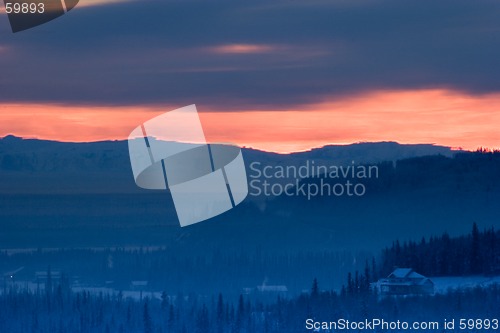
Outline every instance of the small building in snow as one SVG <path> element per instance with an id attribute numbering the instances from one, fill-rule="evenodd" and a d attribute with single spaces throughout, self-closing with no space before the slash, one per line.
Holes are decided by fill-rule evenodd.
<path id="1" fill-rule="evenodd" d="M 257 286 L 257 291 L 261 293 L 272 293 L 283 294 L 288 292 L 288 288 L 286 286 L 282 285 L 264 285 L 260 286 Z"/>
<path id="2" fill-rule="evenodd" d="M 52 281 L 60 281 L 62 274 L 60 271 L 36 271 L 35 274 L 35 279 L 37 283 L 47 283 L 50 277 L 51 282 Z"/>
<path id="3" fill-rule="evenodd" d="M 432 280 L 414 271 L 410 268 L 397 268 L 386 278 L 379 280 L 376 284 L 378 291 L 381 295 L 388 296 L 424 295 L 430 295 L 434 293 L 434 284 Z"/>
<path id="4" fill-rule="evenodd" d="M 255 287 L 256 288 L 243 288 L 243 294 L 248 295 L 268 296 L 272 297 L 279 296 L 283 297 L 287 295 L 288 293 L 288 288 L 284 285 L 269 285 L 263 284 L 263 285 Z"/>
<path id="5" fill-rule="evenodd" d="M 131 282 L 130 286 L 131 290 L 136 291 L 141 291 L 145 290 L 148 286 L 148 281 L 142 280 L 138 280 L 136 281 L 131 281 Z"/>

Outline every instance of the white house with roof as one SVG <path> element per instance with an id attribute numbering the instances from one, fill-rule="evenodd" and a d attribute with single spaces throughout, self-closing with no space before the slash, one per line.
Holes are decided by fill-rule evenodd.
<path id="1" fill-rule="evenodd" d="M 434 293 L 434 284 L 432 280 L 416 272 L 410 268 L 397 268 L 386 278 L 380 279 L 376 284 L 376 288 L 381 295 L 390 296 L 422 295 L 430 295 Z"/>

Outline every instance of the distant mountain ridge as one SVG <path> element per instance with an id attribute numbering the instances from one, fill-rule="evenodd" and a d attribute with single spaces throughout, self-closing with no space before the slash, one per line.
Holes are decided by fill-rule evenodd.
<path id="1" fill-rule="evenodd" d="M 130 168 L 126 141 L 85 143 L 65 143 L 8 137 L 0 140 L 0 248 L 77 246 L 166 245 L 176 251 L 180 248 L 188 248 L 189 253 L 202 253 L 215 248 L 223 248 L 246 252 L 256 247 L 266 251 L 315 251 L 349 249 L 377 249 L 386 245 L 388 239 L 412 239 L 448 231 L 452 234 L 467 232 L 474 221 L 481 227 L 499 226 L 497 206 L 500 201 L 500 153 L 456 153 L 449 148 L 430 145 L 401 145 L 393 142 L 363 143 L 346 146 L 329 146 L 305 152 L 283 155 L 250 149 L 242 149 L 246 165 L 256 162 L 271 166 L 299 166 L 310 160 L 335 165 L 357 163 L 376 163 L 380 170 L 380 178 L 365 180 L 367 192 L 363 197 L 318 196 L 310 199 L 302 195 L 294 196 L 254 197 L 250 195 L 237 207 L 208 221 L 180 229 L 169 191 L 142 190 L 135 185 Z M 322 182 L 319 177 L 300 179 L 305 184 Z M 339 179 L 325 179 L 326 183 L 335 184 Z"/>
<path id="2" fill-rule="evenodd" d="M 0 139 L 0 193 L 28 193 L 32 191 L 37 193 L 50 192 L 96 192 L 134 192 L 140 190 L 134 185 L 129 159 L 127 141 L 104 141 L 84 143 L 77 143 L 32 139 L 24 139 L 10 135 Z M 307 160 L 313 160 L 319 163 L 340 164 L 350 164 L 352 160 L 358 163 L 376 163 L 384 161 L 394 161 L 414 157 L 433 155 L 453 156 L 456 152 L 450 148 L 428 144 L 399 144 L 395 142 L 380 142 L 378 143 L 359 143 L 348 145 L 330 145 L 308 151 L 289 154 L 281 154 L 246 148 L 242 149 L 246 165 L 256 161 L 268 165 L 298 165 Z"/>

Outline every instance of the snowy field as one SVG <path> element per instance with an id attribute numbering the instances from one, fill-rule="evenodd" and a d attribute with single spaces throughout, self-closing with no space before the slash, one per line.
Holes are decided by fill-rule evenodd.
<path id="1" fill-rule="evenodd" d="M 492 276 L 488 277 L 482 276 L 471 276 L 467 277 L 437 277 L 429 278 L 435 283 L 435 293 L 441 294 L 445 294 L 448 290 L 467 289 L 478 287 L 484 288 L 493 284 L 498 284 L 500 287 L 500 276 Z M 121 291 L 112 288 L 95 286 L 91 287 L 77 286 L 71 286 L 72 292 L 78 292 L 87 291 L 93 294 L 116 295 Z M 122 296 L 125 298 L 131 298 L 137 300 L 141 299 L 141 296 L 146 297 L 160 299 L 162 292 L 160 291 L 144 291 L 142 292 L 134 290 L 121 290 Z M 18 290 L 28 290 L 35 292 L 38 290 L 44 290 L 44 284 L 38 284 L 31 281 L 18 281 L 8 285 Z M 0 295 L 5 291 L 0 288 Z"/>
<path id="2" fill-rule="evenodd" d="M 479 287 L 486 287 L 490 285 L 495 283 L 500 285 L 500 276 L 491 276 L 487 277 L 483 276 L 471 276 L 467 277 L 439 277 L 429 278 L 435 283 L 435 292 L 441 294 L 446 293 L 450 289 L 463 289 Z"/>

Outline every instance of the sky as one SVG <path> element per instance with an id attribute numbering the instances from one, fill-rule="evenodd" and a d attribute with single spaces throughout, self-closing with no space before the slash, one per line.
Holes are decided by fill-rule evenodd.
<path id="1" fill-rule="evenodd" d="M 244 146 L 279 152 L 299 151 L 328 144 L 342 144 L 371 141 L 396 141 L 402 143 L 430 143 L 471 150 L 480 147 L 500 148 L 498 129 L 500 118 L 500 2 L 486 0 L 479 2 L 456 0 L 429 1 L 371 0 L 257 0 L 253 1 L 153 0 L 130 1 L 81 0 L 78 6 L 60 18 L 41 26 L 14 34 L 10 30 L 6 14 L 0 13 L 0 135 L 12 134 L 25 137 L 67 141 L 90 141 L 126 138 L 135 127 L 156 115 L 187 105 L 196 103 L 208 141 L 231 142 Z"/>

